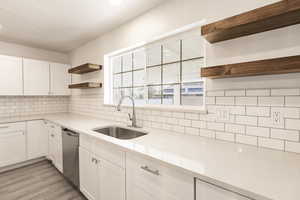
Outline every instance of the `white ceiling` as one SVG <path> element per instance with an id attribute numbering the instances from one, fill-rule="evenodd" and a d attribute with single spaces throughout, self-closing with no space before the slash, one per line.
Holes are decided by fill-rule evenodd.
<path id="1" fill-rule="evenodd" d="M 116 27 L 158 5 L 167 0 L 124 0 L 120 6 L 115 6 L 111 4 L 110 0 L 0 0 L 0 29 L 0 40 L 10 42 L 36 47 L 63 52 L 67 52 L 79 46 Z"/>

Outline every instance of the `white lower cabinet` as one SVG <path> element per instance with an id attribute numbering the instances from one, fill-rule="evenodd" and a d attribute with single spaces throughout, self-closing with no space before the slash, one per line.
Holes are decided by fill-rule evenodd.
<path id="1" fill-rule="evenodd" d="M 97 198 L 97 189 L 98 185 L 97 180 L 98 182 L 97 175 L 97 165 L 95 161 L 95 158 L 93 158 L 91 153 L 85 149 L 80 147 L 79 150 L 79 159 L 80 179 L 80 189 L 83 194 L 90 200 L 96 200 Z"/>
<path id="2" fill-rule="evenodd" d="M 126 157 L 126 177 L 127 199 L 130 200 L 183 200 L 193 200 L 193 190 L 194 182 L 193 177 L 164 165 L 158 161 L 150 160 L 135 155 L 127 154 Z"/>
<path id="3" fill-rule="evenodd" d="M 101 160 L 97 160 L 98 164 L 98 172 L 99 180 L 98 178 L 99 183 L 98 186 L 99 196 L 98 200 L 125 200 L 125 170 L 122 168 L 104 160 L 99 159 Z"/>
<path id="4" fill-rule="evenodd" d="M 243 196 L 225 189 L 219 187 L 202 181 L 197 179 L 196 182 L 196 193 L 195 191 L 196 196 L 196 200 L 251 200 L 248 198 Z"/>
<path id="5" fill-rule="evenodd" d="M 26 124 L 22 122 L 18 123 L 16 123 L 0 124 L 0 167 L 2 167 L 14 164 L 25 161 L 26 159 Z"/>
<path id="6" fill-rule="evenodd" d="M 118 166 L 96 156 L 92 153 L 85 149 L 81 147 L 79 148 L 80 178 L 80 189 L 83 194 L 90 200 L 125 200 L 125 170 Z"/>
<path id="7" fill-rule="evenodd" d="M 62 142 L 62 132 L 61 127 L 52 123 L 48 122 L 46 122 L 46 126 L 48 134 L 49 142 L 49 153 L 48 157 L 52 162 L 57 169 L 62 173 L 63 173 L 63 161 Z"/>
<path id="8" fill-rule="evenodd" d="M 41 157 L 49 155 L 48 154 L 48 133 L 45 125 L 44 120 L 37 120 L 35 121 L 28 121 L 27 124 L 27 159 L 33 159 Z"/>

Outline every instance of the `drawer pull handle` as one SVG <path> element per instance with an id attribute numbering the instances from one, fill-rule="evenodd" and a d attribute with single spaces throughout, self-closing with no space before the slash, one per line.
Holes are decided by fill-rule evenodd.
<path id="1" fill-rule="evenodd" d="M 0 129 L 4 129 L 9 128 L 9 126 L 0 126 Z"/>
<path id="2" fill-rule="evenodd" d="M 92 158 L 92 162 L 96 164 L 98 164 L 98 160 L 96 158 Z"/>
<path id="3" fill-rule="evenodd" d="M 142 169 L 148 172 L 157 176 L 159 176 L 160 175 L 159 170 L 152 170 L 147 166 L 141 166 L 141 170 Z"/>

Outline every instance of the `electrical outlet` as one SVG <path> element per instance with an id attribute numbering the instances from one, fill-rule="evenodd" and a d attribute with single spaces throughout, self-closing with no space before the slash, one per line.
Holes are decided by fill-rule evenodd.
<path id="1" fill-rule="evenodd" d="M 272 121 L 273 125 L 278 125 L 283 126 L 284 124 L 284 119 L 283 114 L 281 110 L 282 109 L 272 109 L 271 118 L 272 116 Z"/>
<path id="2" fill-rule="evenodd" d="M 219 121 L 228 122 L 230 121 L 230 109 L 226 108 L 218 108 L 216 111 L 217 116 L 217 120 Z"/>

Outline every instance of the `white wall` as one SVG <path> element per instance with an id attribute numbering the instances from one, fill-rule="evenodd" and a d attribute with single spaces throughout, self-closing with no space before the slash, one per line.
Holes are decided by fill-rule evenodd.
<path id="1" fill-rule="evenodd" d="M 63 63 L 69 64 L 69 56 L 66 54 L 61 53 L 57 52 L 40 49 L 11 43 L 4 42 L 0 41 L 0 55 L 4 55 L 22 57 L 49 61 Z"/>
<path id="2" fill-rule="evenodd" d="M 154 37 L 192 23 L 206 18 L 207 23 L 230 16 L 265 5 L 266 4 L 275 2 L 279 0 L 267 0 L 263 1 L 259 0 L 246 1 L 234 0 L 221 1 L 205 0 L 171 0 L 156 8 L 128 23 L 102 36 L 71 52 L 71 61 L 73 65 L 76 65 L 87 61 L 91 61 L 99 63 L 103 63 L 103 55 L 110 52 L 133 45 L 140 42 L 149 40 Z M 211 54 L 217 54 L 211 50 L 210 50 Z"/>
<path id="3" fill-rule="evenodd" d="M 276 2 L 279 0 L 264 0 L 266 1 L 256 0 L 247 1 L 233 0 L 219 1 L 213 0 L 171 0 L 167 2 L 130 22 L 110 32 L 103 35 L 98 38 L 71 52 L 70 57 L 72 65 L 77 65 L 88 61 L 103 64 L 103 55 L 150 39 L 188 24 L 204 19 L 208 23 L 268 4 Z M 207 44 L 207 65 L 211 66 L 220 64 L 233 63 L 261 59 L 292 55 L 297 55 L 300 51 L 300 25 L 289 27 L 236 39 L 214 44 Z M 300 84 L 300 74 L 293 74 L 291 75 L 283 75 L 243 78 L 239 78 L 219 80 L 208 80 L 207 86 L 209 90 L 231 88 L 236 88 L 283 87 L 290 87 L 296 84 Z"/>

